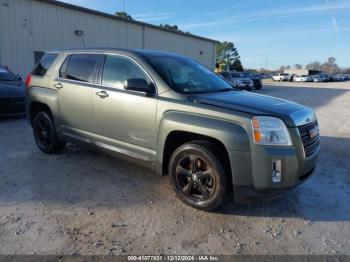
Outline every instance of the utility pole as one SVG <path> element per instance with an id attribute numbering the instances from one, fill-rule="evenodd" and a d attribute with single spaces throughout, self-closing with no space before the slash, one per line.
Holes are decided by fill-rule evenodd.
<path id="1" fill-rule="evenodd" d="M 266 64 L 265 68 L 267 71 L 268 65 L 268 57 L 266 60 Z"/>

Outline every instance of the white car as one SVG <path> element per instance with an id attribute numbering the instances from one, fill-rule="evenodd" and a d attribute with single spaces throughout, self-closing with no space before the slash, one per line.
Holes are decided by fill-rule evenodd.
<path id="1" fill-rule="evenodd" d="M 294 76 L 294 82 L 311 82 L 313 81 L 312 77 L 305 75 L 303 75 L 299 76 L 301 75 L 298 75 Z"/>
<path id="2" fill-rule="evenodd" d="M 288 74 L 280 73 L 280 74 L 272 76 L 272 80 L 277 81 L 287 81 L 289 80 L 289 76 Z"/>
<path id="3" fill-rule="evenodd" d="M 254 88 L 254 84 L 252 80 L 248 78 L 245 77 L 243 73 L 235 72 L 221 72 L 220 75 L 224 77 L 226 81 L 227 81 L 230 83 L 235 83 L 235 87 L 239 89 L 243 89 L 250 90 Z"/>

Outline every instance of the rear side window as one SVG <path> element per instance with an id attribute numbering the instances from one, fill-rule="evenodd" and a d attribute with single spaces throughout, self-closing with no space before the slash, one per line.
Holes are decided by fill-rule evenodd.
<path id="1" fill-rule="evenodd" d="M 96 74 L 99 64 L 103 55 L 87 54 L 74 54 L 67 57 L 60 70 L 60 77 L 63 78 L 77 81 L 94 83 L 96 78 Z"/>
<path id="2" fill-rule="evenodd" d="M 43 55 L 43 56 L 40 60 L 36 65 L 33 71 L 32 70 L 32 75 L 40 76 L 44 76 L 51 66 L 57 57 L 59 55 L 55 53 L 47 53 Z"/>

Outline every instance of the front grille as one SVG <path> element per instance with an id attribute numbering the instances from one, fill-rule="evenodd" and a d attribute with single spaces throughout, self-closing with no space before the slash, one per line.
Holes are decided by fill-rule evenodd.
<path id="1" fill-rule="evenodd" d="M 318 150 L 319 146 L 319 135 L 318 133 L 315 137 L 311 137 L 310 135 L 310 131 L 316 129 L 318 129 L 318 125 L 317 121 L 315 121 L 311 123 L 306 125 L 300 126 L 298 128 L 301 138 L 302 141 L 305 154 L 305 157 L 308 157 L 312 155 Z"/>

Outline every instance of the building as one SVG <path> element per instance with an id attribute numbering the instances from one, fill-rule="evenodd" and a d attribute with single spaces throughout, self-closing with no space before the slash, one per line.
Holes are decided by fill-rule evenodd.
<path id="1" fill-rule="evenodd" d="M 173 52 L 192 57 L 213 70 L 215 66 L 216 41 L 206 38 L 190 34 L 168 30 L 157 26 L 137 21 L 127 21 L 122 18 L 112 15 L 53 0 L 0 0 L 0 65 L 8 66 L 13 72 L 18 73 L 23 77 L 29 73 L 36 60 L 41 57 L 43 51 L 51 49 L 74 48 L 112 47 L 129 48 L 154 49 Z"/>
<path id="2" fill-rule="evenodd" d="M 313 75 L 322 73 L 323 72 L 318 70 L 302 69 L 285 69 L 284 72 L 285 74 L 294 75 Z"/>

